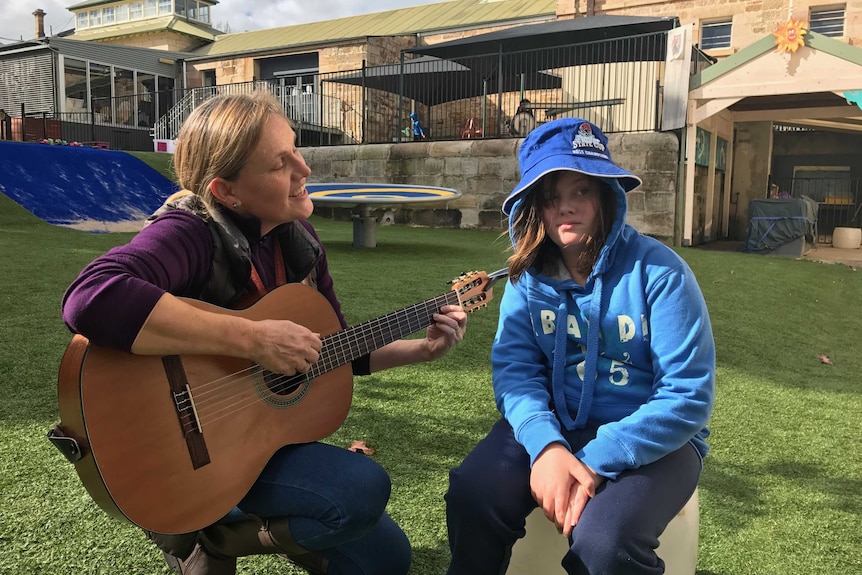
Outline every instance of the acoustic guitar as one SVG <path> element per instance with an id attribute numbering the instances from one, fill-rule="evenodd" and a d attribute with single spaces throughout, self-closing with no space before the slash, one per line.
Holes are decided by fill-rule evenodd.
<path id="1" fill-rule="evenodd" d="M 490 275 L 477 271 L 457 277 L 448 293 L 343 330 L 334 309 L 319 292 L 301 284 L 288 284 L 275 289 L 246 310 L 231 310 L 194 300 L 185 300 L 200 309 L 252 319 L 289 319 L 322 335 L 321 355 L 308 373 L 286 376 L 270 372 L 247 360 L 208 355 L 160 356 L 136 355 L 91 344 L 84 336 L 75 335 L 62 358 L 58 379 L 60 421 L 47 435 L 72 463 L 92 499 L 109 514 L 151 531 L 172 534 L 196 531 L 219 520 L 243 498 L 275 451 L 286 445 L 321 440 L 339 428 L 349 412 L 353 390 L 351 361 L 430 325 L 442 305 L 459 304 L 469 312 L 484 306 L 492 297 L 491 285 L 506 274 L 505 269 Z"/>

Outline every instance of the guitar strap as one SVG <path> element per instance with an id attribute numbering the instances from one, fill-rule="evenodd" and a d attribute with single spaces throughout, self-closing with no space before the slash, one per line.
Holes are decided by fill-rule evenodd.
<path id="1" fill-rule="evenodd" d="M 268 293 L 257 270 L 252 261 L 251 266 L 251 280 L 255 287 L 255 292 L 247 294 L 239 303 L 239 310 L 248 307 Z M 287 283 L 285 266 L 280 241 L 275 237 L 273 244 L 273 251 L 276 279 L 276 288 Z"/>

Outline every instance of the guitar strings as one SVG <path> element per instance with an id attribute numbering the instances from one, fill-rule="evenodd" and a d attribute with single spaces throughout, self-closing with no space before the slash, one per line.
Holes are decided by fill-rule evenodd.
<path id="1" fill-rule="evenodd" d="M 326 373 L 376 349 L 430 325 L 432 316 L 443 305 L 460 302 L 460 294 L 454 290 L 438 297 L 368 321 L 324 337 L 319 359 L 307 373 L 290 375 L 270 373 L 271 377 L 267 380 L 265 370 L 256 364 L 197 386 L 192 392 L 193 410 L 191 405 L 179 408 L 182 425 L 186 432 L 208 425 L 262 401 L 254 385 L 245 385 L 255 381 L 262 381 L 277 395 L 293 386 L 308 384 L 316 377 Z"/>

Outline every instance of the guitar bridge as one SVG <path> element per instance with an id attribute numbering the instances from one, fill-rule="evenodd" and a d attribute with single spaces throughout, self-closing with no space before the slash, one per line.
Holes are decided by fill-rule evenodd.
<path id="1" fill-rule="evenodd" d="M 194 405 L 186 375 L 180 355 L 162 356 L 162 361 L 172 394 L 180 428 L 185 439 L 193 468 L 197 469 L 210 463 L 210 459 L 197 412 Z"/>

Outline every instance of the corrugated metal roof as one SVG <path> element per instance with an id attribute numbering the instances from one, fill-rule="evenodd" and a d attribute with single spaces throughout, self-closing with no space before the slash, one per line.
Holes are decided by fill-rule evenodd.
<path id="1" fill-rule="evenodd" d="M 215 43 L 197 49 L 194 54 L 204 57 L 212 57 L 323 43 L 372 36 L 389 36 L 431 32 L 543 18 L 556 18 L 556 0 L 448 0 L 443 2 L 305 24 L 217 36 Z"/>
<path id="2" fill-rule="evenodd" d="M 70 37 L 79 40 L 91 41 L 109 38 L 115 38 L 128 35 L 170 30 L 209 41 L 213 41 L 219 32 L 207 25 L 188 21 L 178 16 L 174 15 L 113 25 L 109 26 L 77 31 Z"/>

